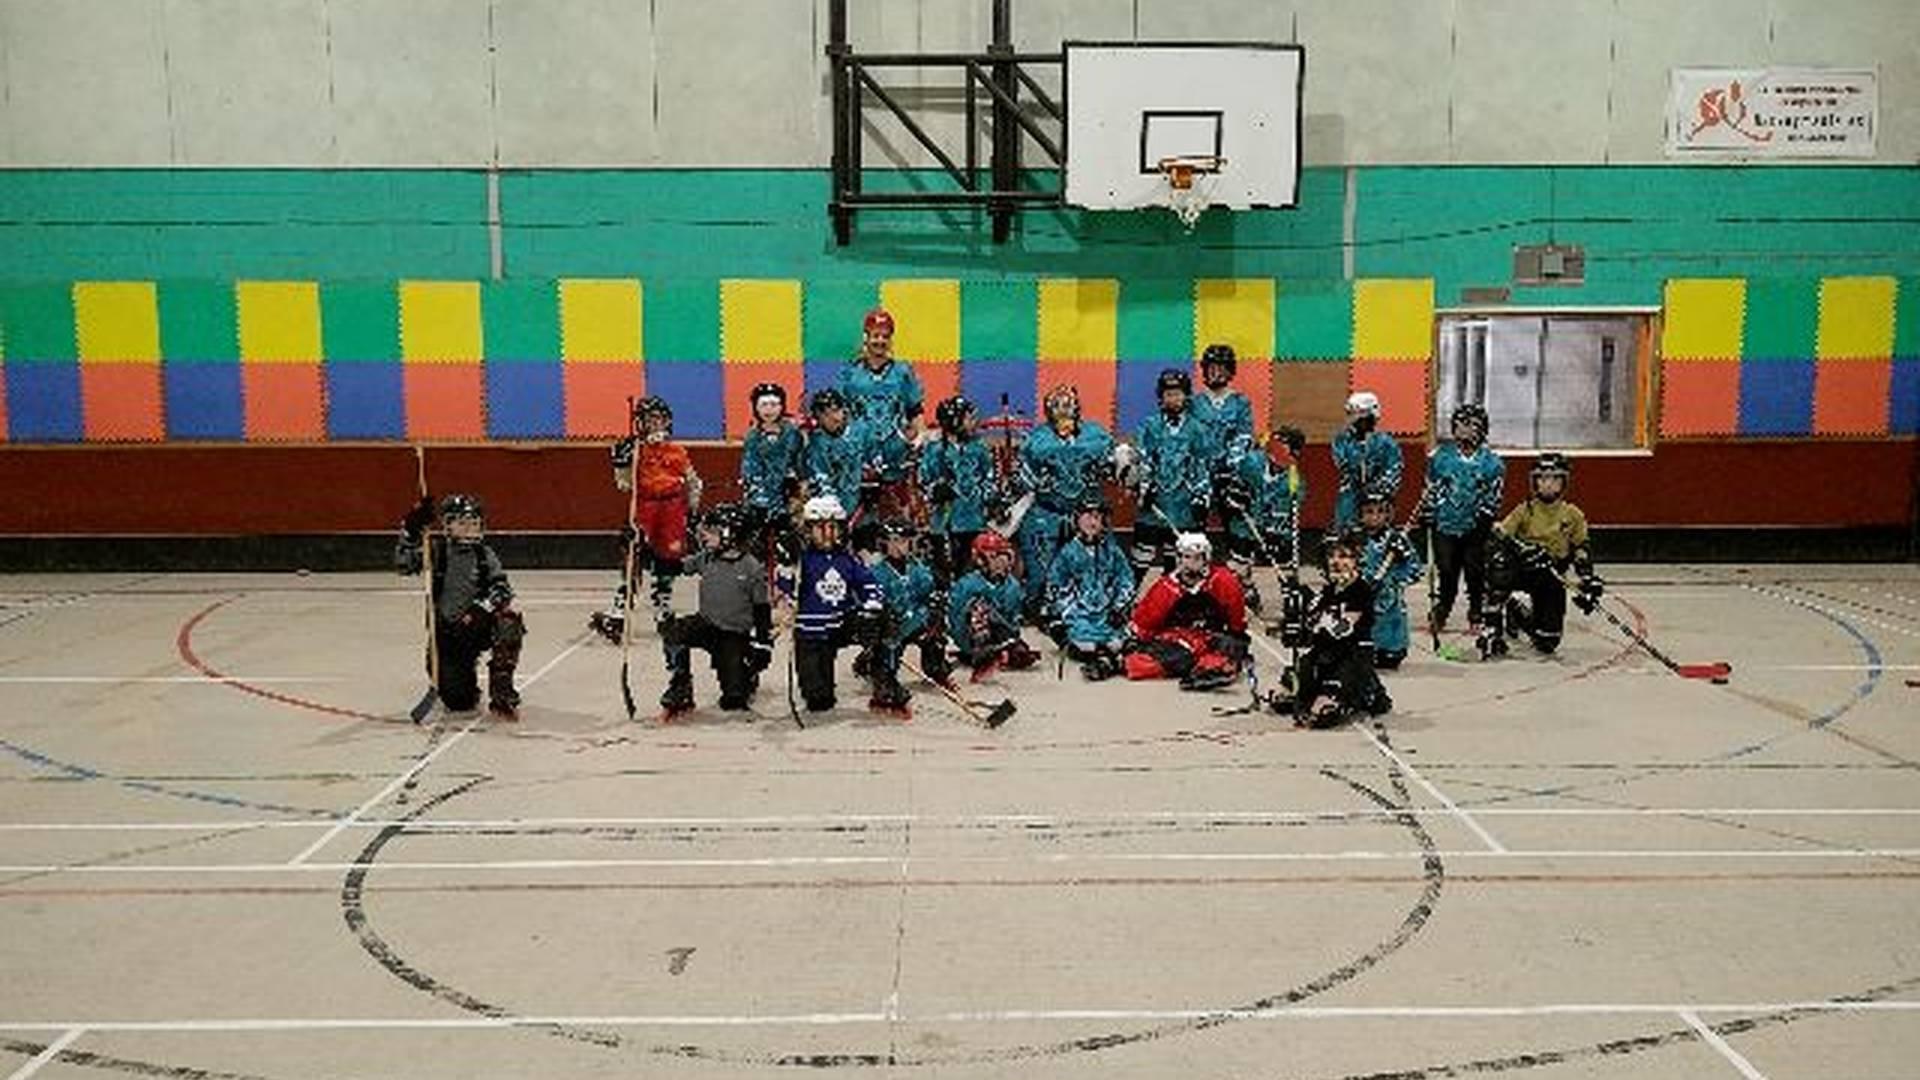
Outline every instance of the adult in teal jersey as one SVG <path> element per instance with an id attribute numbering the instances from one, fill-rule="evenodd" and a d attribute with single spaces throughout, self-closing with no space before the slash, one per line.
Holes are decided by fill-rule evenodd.
<path id="1" fill-rule="evenodd" d="M 1056 553 L 1066 540 L 1073 511 L 1088 491 L 1100 492 L 1116 451 L 1113 436 L 1098 423 L 1082 417 L 1079 395 L 1072 385 L 1066 383 L 1049 390 L 1043 402 L 1044 425 L 1034 427 L 1022 445 L 1017 466 L 1018 485 L 1034 499 L 1021 521 L 1016 534 L 1024 566 L 1026 595 L 1037 606 L 1045 595 L 1049 568 Z"/>
<path id="2" fill-rule="evenodd" d="M 1190 402 L 1193 418 L 1203 425 L 1208 434 L 1209 454 L 1217 473 L 1231 470 L 1254 448 L 1254 414 L 1249 397 L 1230 386 L 1237 372 L 1237 355 L 1230 344 L 1216 343 L 1206 346 L 1201 359 L 1202 390 Z"/>
<path id="3" fill-rule="evenodd" d="M 874 480 L 883 485 L 897 485 L 906 478 L 909 454 L 914 441 L 911 429 L 924 409 L 923 389 L 910 366 L 896 361 L 891 352 L 896 323 L 889 312 L 877 307 L 866 314 L 863 324 L 863 340 L 860 354 L 841 369 L 837 386 L 851 413 L 853 434 L 867 451 L 867 465 L 875 472 Z"/>

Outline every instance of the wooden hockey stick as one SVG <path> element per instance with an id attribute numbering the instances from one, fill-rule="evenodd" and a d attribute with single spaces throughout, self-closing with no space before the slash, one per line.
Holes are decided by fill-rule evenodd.
<path id="1" fill-rule="evenodd" d="M 427 644 L 429 683 L 421 698 L 409 711 L 410 722 L 419 726 L 430 713 L 439 695 L 438 684 L 440 667 L 437 632 L 437 614 L 433 586 L 434 575 L 431 545 L 433 530 L 431 521 L 421 536 L 422 573 Z M 417 488 L 421 499 L 427 499 L 429 495 L 426 472 L 424 446 L 416 444 L 414 448 L 417 462 Z"/>
<path id="2" fill-rule="evenodd" d="M 1004 699 L 996 705 L 976 704 L 944 684 L 934 680 L 906 657 L 903 651 L 899 659 L 900 665 L 920 679 L 932 685 L 944 696 L 958 707 L 971 719 L 989 729 L 997 729 L 1014 716 L 1018 708 L 1010 698 Z M 985 715 L 980 712 L 982 708 L 986 709 Z"/>
<path id="3" fill-rule="evenodd" d="M 630 681 L 630 660 L 634 621 L 634 604 L 637 591 L 634 574 L 639 536 L 637 525 L 637 460 L 639 448 L 636 444 L 634 448 L 634 461 L 629 466 L 629 496 L 627 520 L 629 534 L 624 563 L 621 593 L 623 600 L 622 609 L 620 685 L 624 705 L 629 721 L 637 720 L 637 707 Z M 634 400 L 629 397 L 629 415 L 632 410 Z"/>
<path id="4" fill-rule="evenodd" d="M 1723 684 L 1727 682 L 1732 670 L 1731 664 L 1725 661 L 1717 661 L 1698 663 L 1678 663 L 1661 651 L 1604 605 L 1596 601 L 1595 608 L 1634 643 L 1675 674 L 1683 678 L 1694 679 L 1706 679 L 1717 684 Z"/>

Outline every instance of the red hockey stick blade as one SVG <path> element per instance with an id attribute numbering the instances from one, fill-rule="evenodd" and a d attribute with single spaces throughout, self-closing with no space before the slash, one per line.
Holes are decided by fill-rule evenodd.
<path id="1" fill-rule="evenodd" d="M 1724 661 L 1702 663 L 1687 663 L 1675 664 L 1674 671 L 1683 678 L 1696 679 L 1706 679 L 1718 682 L 1724 681 L 1732 671 L 1731 665 Z"/>

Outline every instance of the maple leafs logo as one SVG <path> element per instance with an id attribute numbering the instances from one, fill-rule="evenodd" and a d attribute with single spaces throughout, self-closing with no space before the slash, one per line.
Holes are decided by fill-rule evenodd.
<path id="1" fill-rule="evenodd" d="M 1733 79 L 1726 88 L 1712 88 L 1700 96 L 1697 103 L 1699 120 L 1688 133 L 1689 140 L 1696 137 L 1703 131 L 1723 124 L 1730 130 L 1756 143 L 1770 142 L 1774 132 L 1753 130 L 1749 125 L 1751 115 L 1739 81 Z"/>

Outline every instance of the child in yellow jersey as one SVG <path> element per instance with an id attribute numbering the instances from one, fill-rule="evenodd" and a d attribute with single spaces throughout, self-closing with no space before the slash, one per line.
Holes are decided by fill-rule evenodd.
<path id="1" fill-rule="evenodd" d="M 1524 632 L 1538 651 L 1552 654 L 1561 642 L 1569 587 L 1562 576 L 1570 566 L 1580 581 L 1573 600 L 1584 612 L 1592 612 L 1605 588 L 1592 567 L 1585 514 L 1564 497 L 1572 469 L 1564 454 L 1543 451 L 1530 473 L 1530 495 L 1495 526 L 1487 554 L 1488 619 L 1477 641 L 1483 658 L 1506 654 L 1506 638 Z"/>

